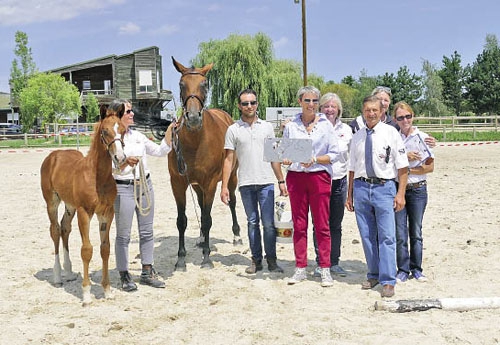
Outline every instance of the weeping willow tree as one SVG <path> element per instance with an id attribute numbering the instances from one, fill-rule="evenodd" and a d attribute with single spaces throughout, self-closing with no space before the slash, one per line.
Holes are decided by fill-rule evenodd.
<path id="1" fill-rule="evenodd" d="M 296 94 L 298 90 L 302 85 L 303 81 L 301 75 L 301 63 L 289 60 L 275 60 L 273 64 L 270 72 L 267 77 L 266 85 L 268 89 L 268 102 L 266 106 L 275 107 L 298 107 Z"/>
<path id="2" fill-rule="evenodd" d="M 238 113 L 237 102 L 237 95 L 242 89 L 251 88 L 258 92 L 259 108 L 264 109 L 269 106 L 290 106 L 295 100 L 295 94 L 301 83 L 300 67 L 294 62 L 273 59 L 272 40 L 263 33 L 258 33 L 254 36 L 232 34 L 223 40 L 212 40 L 208 42 L 204 42 L 199 45 L 199 53 L 192 61 L 192 65 L 200 67 L 213 62 L 214 66 L 208 74 L 210 89 L 210 106 L 224 110 L 236 117 Z"/>

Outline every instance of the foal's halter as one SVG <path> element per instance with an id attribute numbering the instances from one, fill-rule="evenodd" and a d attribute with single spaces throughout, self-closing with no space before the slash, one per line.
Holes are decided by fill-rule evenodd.
<path id="1" fill-rule="evenodd" d="M 117 141 L 119 141 L 121 144 L 123 148 L 125 145 L 121 137 L 117 136 L 116 136 L 108 143 L 105 138 L 102 129 L 100 134 L 101 140 L 101 142 L 105 145 L 108 152 L 109 154 L 110 147 Z"/>

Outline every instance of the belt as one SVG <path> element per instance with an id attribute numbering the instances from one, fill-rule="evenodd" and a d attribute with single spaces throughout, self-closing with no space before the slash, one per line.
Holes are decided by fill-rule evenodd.
<path id="1" fill-rule="evenodd" d="M 406 190 L 414 189 L 417 188 L 427 185 L 427 184 L 426 180 L 425 180 L 414 183 L 408 183 L 406 186 Z"/>
<path id="2" fill-rule="evenodd" d="M 394 179 L 384 179 L 375 177 L 371 178 L 358 177 L 357 179 L 370 184 L 384 184 L 389 181 L 391 181 Z"/>
<path id="3" fill-rule="evenodd" d="M 135 180 L 131 179 L 127 180 L 121 180 L 115 179 L 116 184 L 127 185 L 133 185 L 134 183 L 134 181 L 138 181 L 140 180 Z M 146 179 L 149 179 L 150 175 L 149 172 L 146 176 Z"/>

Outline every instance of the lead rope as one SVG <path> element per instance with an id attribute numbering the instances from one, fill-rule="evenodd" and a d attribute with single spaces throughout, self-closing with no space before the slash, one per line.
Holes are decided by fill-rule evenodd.
<path id="1" fill-rule="evenodd" d="M 149 189 L 147 183 L 146 175 L 144 169 L 144 165 L 141 158 L 139 158 L 139 162 L 137 164 L 133 169 L 134 181 L 134 197 L 136 206 L 139 212 L 142 216 L 146 216 L 150 213 L 151 207 L 151 198 Z M 139 179 L 135 179 L 136 173 L 136 169 L 138 165 L 139 171 Z"/>

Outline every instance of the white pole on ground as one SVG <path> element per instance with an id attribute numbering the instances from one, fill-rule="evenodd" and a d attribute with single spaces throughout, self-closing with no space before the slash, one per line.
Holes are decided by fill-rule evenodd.
<path id="1" fill-rule="evenodd" d="M 479 309 L 493 309 L 500 308 L 500 297 L 484 297 L 482 298 L 448 298 L 419 300 L 399 300 L 395 301 L 387 300 L 379 301 L 375 302 L 375 310 L 380 310 L 398 313 L 417 311 L 425 311 L 431 309 L 439 309 L 455 311 L 465 311 Z"/>

